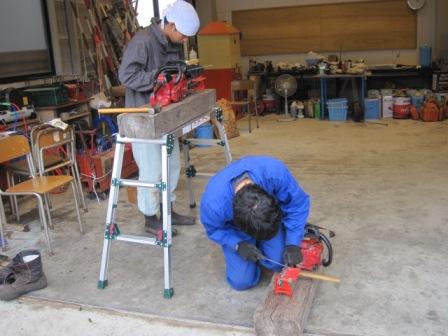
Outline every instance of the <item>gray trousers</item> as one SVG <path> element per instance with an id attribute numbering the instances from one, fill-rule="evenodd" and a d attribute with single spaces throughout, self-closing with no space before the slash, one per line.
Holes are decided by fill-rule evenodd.
<path id="1" fill-rule="evenodd" d="M 132 144 L 133 155 L 139 169 L 139 181 L 153 183 L 160 183 L 162 178 L 161 153 L 161 146 L 157 144 Z M 140 187 L 137 190 L 138 209 L 145 215 L 150 216 L 155 215 L 159 210 L 161 199 L 161 192 L 157 189 L 144 188 Z M 177 186 L 181 169 L 179 144 L 178 139 L 175 139 L 172 153 L 168 160 L 169 164 L 170 199 L 173 203 L 175 200 L 175 196 L 174 191 Z"/>

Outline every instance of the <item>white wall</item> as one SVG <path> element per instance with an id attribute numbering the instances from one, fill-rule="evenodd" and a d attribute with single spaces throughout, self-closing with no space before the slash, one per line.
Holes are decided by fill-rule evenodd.
<path id="1" fill-rule="evenodd" d="M 217 19 L 217 17 L 216 0 L 197 0 L 195 1 L 196 9 L 200 18 L 200 26 L 201 28 L 208 24 L 209 22 L 218 20 Z"/>
<path id="2" fill-rule="evenodd" d="M 231 12 L 237 10 L 243 10 L 261 8 L 281 7 L 333 3 L 340 3 L 349 2 L 346 0 L 283 0 L 279 1 L 273 0 L 216 0 L 217 15 L 217 19 L 231 22 Z M 342 52 L 342 59 L 363 59 L 370 64 L 417 64 L 419 56 L 418 49 L 385 50 L 353 52 Z M 417 46 L 424 45 L 435 46 L 436 0 L 427 0 L 425 5 L 422 9 L 418 11 L 417 22 Z M 304 63 L 306 54 L 287 54 L 283 55 L 267 55 L 252 57 L 259 62 L 263 62 L 266 60 L 272 60 L 274 64 L 280 61 L 288 62 L 293 64 L 297 62 Z M 242 57 L 241 61 L 243 73 L 247 72 L 249 57 Z M 335 51 L 322 54 L 335 54 L 339 55 L 339 51 Z M 353 2 L 372 1 L 370 0 L 359 0 Z M 441 2 L 448 3 L 448 0 L 438 0 Z"/>

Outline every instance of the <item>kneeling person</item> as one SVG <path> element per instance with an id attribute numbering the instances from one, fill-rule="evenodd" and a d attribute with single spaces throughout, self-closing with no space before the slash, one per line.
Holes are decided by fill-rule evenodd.
<path id="1" fill-rule="evenodd" d="M 299 246 L 303 238 L 305 225 L 308 217 L 310 204 L 309 197 L 301 188 L 284 163 L 274 158 L 266 156 L 248 156 L 232 163 L 214 176 L 209 182 L 202 196 L 200 211 L 203 225 L 209 238 L 221 246 L 225 257 L 227 282 L 234 288 L 238 290 L 248 289 L 258 284 L 261 272 L 260 266 L 276 271 L 280 271 L 282 267 L 278 263 L 294 266 L 303 261 Z M 274 261 L 263 260 L 262 256 Z"/>

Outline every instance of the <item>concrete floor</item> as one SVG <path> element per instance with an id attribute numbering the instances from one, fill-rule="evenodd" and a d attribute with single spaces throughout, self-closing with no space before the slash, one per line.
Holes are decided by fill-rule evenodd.
<path id="1" fill-rule="evenodd" d="M 384 124 L 298 120 L 294 122 L 277 122 L 277 116 L 262 117 L 260 128 L 248 134 L 245 120 L 240 122 L 241 136 L 230 141 L 234 159 L 251 154 L 269 154 L 284 160 L 312 199 L 311 222 L 335 230 L 336 236 L 333 240 L 335 255 L 333 264 L 323 272 L 343 278 L 340 285 L 320 283 L 306 330 L 311 334 L 394 335 L 445 335 L 448 328 L 448 269 L 446 265 L 448 229 L 448 213 L 446 209 L 448 194 L 448 122 L 429 123 L 407 120 L 382 120 Z M 56 227 L 53 233 L 55 256 L 44 256 L 44 267 L 50 284 L 46 289 L 32 293 L 23 301 L 26 306 L 15 303 L 0 303 L 0 322 L 0 330 L 14 331 L 11 320 L 15 314 L 31 316 L 23 320 L 22 328 L 33 328 L 32 317 L 41 309 L 34 309 L 32 305 L 44 305 L 52 318 L 62 311 L 48 302 L 62 302 L 65 310 L 62 319 L 77 318 L 77 307 L 100 308 L 90 314 L 100 314 L 98 327 L 105 331 L 113 325 L 117 333 L 117 315 L 123 317 L 122 330 L 126 330 L 127 322 L 135 316 L 144 321 L 142 330 L 162 330 L 168 335 L 182 334 L 183 326 L 196 335 L 250 335 L 254 308 L 263 301 L 269 280 L 265 278 L 257 288 L 243 292 L 232 291 L 225 282 L 222 256 L 218 247 L 207 240 L 201 225 L 179 228 L 180 234 L 174 239 L 173 256 L 174 297 L 170 300 L 162 299 L 163 279 L 162 251 L 154 247 L 144 247 L 121 242 L 113 242 L 109 272 L 109 286 L 104 290 L 96 290 L 107 201 L 89 201 L 89 212 L 84 215 L 86 235 L 79 235 L 71 202 L 68 196 L 55 197 L 54 223 Z M 23 233 L 17 225 L 8 225 L 14 231 L 8 252 L 11 257 L 19 250 L 30 247 L 39 247 L 45 252 L 46 246 L 33 209 L 23 219 L 33 221 L 32 232 Z M 122 193 L 117 215 L 122 233 L 143 233 L 143 218 Z M 220 147 L 193 150 L 193 161 L 198 171 L 214 172 L 225 163 Z M 180 181 L 176 210 L 197 215 L 199 209 L 189 210 L 184 177 Z M 195 179 L 195 189 L 199 196 L 206 179 Z M 46 328 L 56 334 L 58 326 L 53 324 Z M 108 335 L 120 335 L 111 331 Z"/>

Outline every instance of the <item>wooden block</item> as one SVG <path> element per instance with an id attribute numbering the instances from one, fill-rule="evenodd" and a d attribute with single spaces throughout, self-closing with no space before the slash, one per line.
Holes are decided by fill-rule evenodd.
<path id="1" fill-rule="evenodd" d="M 318 282 L 316 280 L 301 278 L 297 281 L 292 297 L 284 295 L 276 295 L 274 292 L 274 276 L 268 288 L 267 296 L 264 302 L 255 311 L 254 316 L 255 332 L 257 336 L 285 336 L 292 335 L 297 336 L 302 335 L 314 298 Z"/>
<path id="2" fill-rule="evenodd" d="M 146 113 L 125 113 L 118 116 L 119 135 L 131 138 L 148 139 L 157 139 L 167 134 L 173 133 L 183 126 L 201 116 L 211 112 L 216 102 L 216 91 L 213 89 L 208 89 L 197 91 L 191 94 L 180 102 L 164 107 L 160 113 L 154 115 L 150 115 Z"/>

